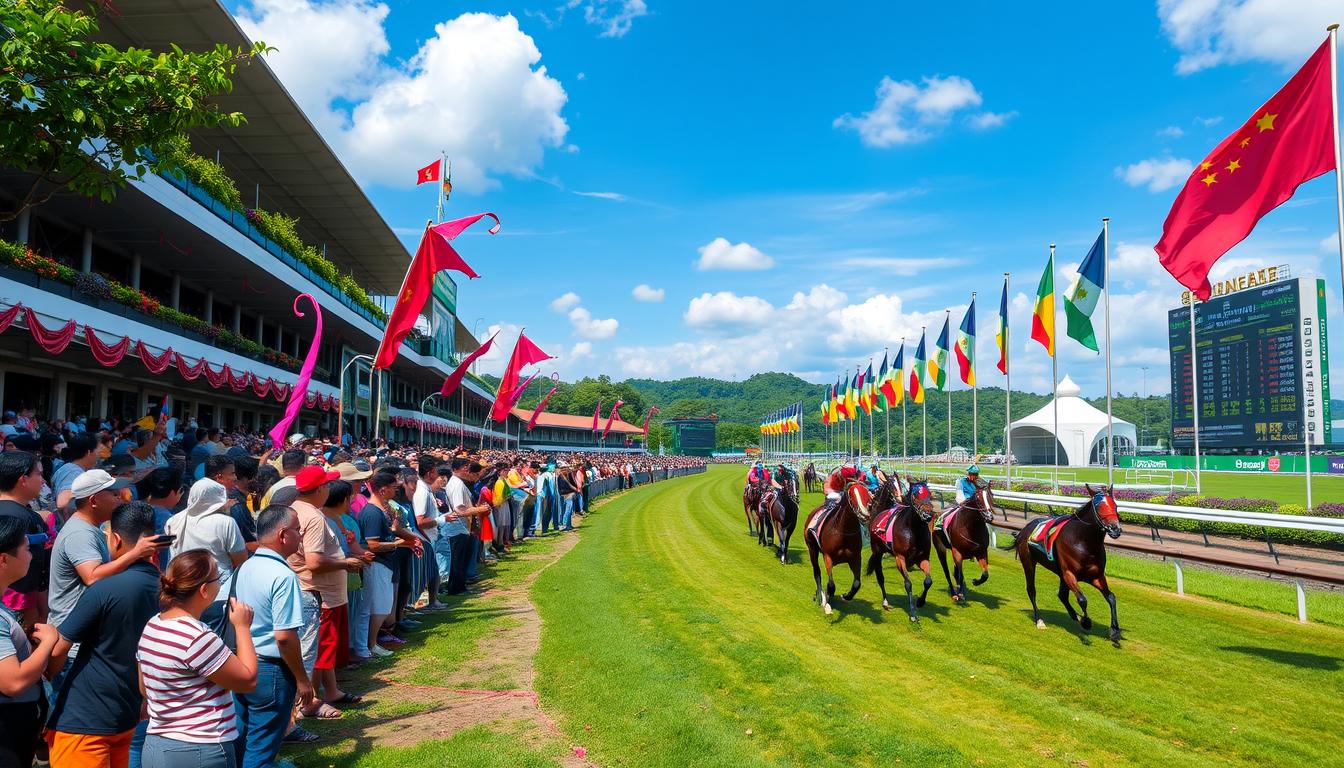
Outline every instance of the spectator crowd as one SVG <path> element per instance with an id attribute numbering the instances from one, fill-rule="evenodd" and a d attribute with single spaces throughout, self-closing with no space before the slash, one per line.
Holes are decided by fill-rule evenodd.
<path id="1" fill-rule="evenodd" d="M 29 414 L 10 413 L 0 422 L 0 590 L 0 768 L 46 762 L 55 767 L 276 766 L 282 744 L 319 741 L 301 722 L 307 718 L 336 718 L 361 703 L 361 693 L 343 689 L 337 671 L 397 653 L 427 614 L 448 609 L 443 597 L 470 593 L 493 564 L 533 537 L 571 530 L 601 479 L 623 488 L 703 465 L 703 459 L 620 454 L 531 454 L 511 451 L 417 450 L 411 446 L 352 446 L 296 435 L 278 447 L 241 432 L 188 428 L 179 438 L 168 422 L 37 424 Z"/>

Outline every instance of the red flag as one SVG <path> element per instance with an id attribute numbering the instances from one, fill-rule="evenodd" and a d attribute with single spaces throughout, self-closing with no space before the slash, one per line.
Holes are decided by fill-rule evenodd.
<path id="1" fill-rule="evenodd" d="M 536 377 L 539 373 L 534 373 L 515 388 L 514 394 L 512 395 L 510 405 L 510 410 L 517 405 L 525 391 L 525 390 Z"/>
<path id="2" fill-rule="evenodd" d="M 529 433 L 533 429 L 539 417 L 544 410 L 550 399 L 558 387 L 553 386 L 549 392 L 542 398 L 528 422 L 526 429 Z"/>
<path id="3" fill-rule="evenodd" d="M 609 415 L 601 436 L 604 440 L 610 431 L 613 421 L 618 415 L 618 410 L 624 403 L 624 401 L 618 398 L 612 408 Z"/>
<path id="4" fill-rule="evenodd" d="M 475 351 L 465 357 L 449 376 L 445 380 L 440 391 L 440 396 L 447 397 L 455 391 L 473 362 L 488 352 L 498 332 L 498 331 Z"/>
<path id="5" fill-rule="evenodd" d="M 651 416 L 655 413 L 661 412 L 659 408 L 655 406 L 651 406 L 646 413 L 646 417 L 643 426 L 643 435 L 647 438 L 650 420 Z"/>
<path id="6" fill-rule="evenodd" d="M 598 423 L 599 423 L 601 403 L 600 399 L 599 399 L 595 408 L 592 425 L 592 432 L 597 433 L 599 429 Z"/>
<path id="7" fill-rule="evenodd" d="M 523 334 L 520 334 L 500 383 L 489 418 L 498 423 L 504 423 L 511 408 L 520 373 L 524 367 L 552 358 Z"/>
<path id="8" fill-rule="evenodd" d="M 441 167 L 441 160 L 437 160 L 432 163 L 417 171 L 417 186 L 426 183 L 438 181 L 440 179 Z"/>
<path id="9" fill-rule="evenodd" d="M 1211 292 L 1207 276 L 1214 263 L 1252 231 L 1259 219 L 1292 196 L 1300 184 L 1335 169 L 1331 84 L 1331 57 L 1328 39 L 1285 85 L 1197 166 L 1174 203 L 1165 223 L 1162 236 L 1155 249 L 1163 266 L 1182 284 L 1191 289 L 1200 299 L 1207 300 Z"/>
<path id="10" fill-rule="evenodd" d="M 462 272 L 472 278 L 479 277 L 441 234 L 434 234 L 442 228 L 456 229 L 452 237 L 484 216 L 498 217 L 487 213 L 439 225 L 425 230 L 416 253 L 409 268 L 388 321 L 386 331 L 377 353 L 373 367 L 376 370 L 389 367 L 395 359 L 401 342 L 414 326 L 431 293 L 433 277 L 437 272 L 450 269 Z M 499 228 L 497 224 L 489 231 L 494 234 Z"/>

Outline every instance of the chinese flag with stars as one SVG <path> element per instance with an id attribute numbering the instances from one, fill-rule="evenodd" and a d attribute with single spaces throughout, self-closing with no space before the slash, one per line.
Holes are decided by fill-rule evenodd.
<path id="1" fill-rule="evenodd" d="M 1215 262 L 1250 233 L 1260 218 L 1293 196 L 1299 185 L 1335 169 L 1331 93 L 1331 54 L 1327 39 L 1290 81 L 1196 166 L 1173 205 L 1155 249 L 1164 268 L 1203 301 L 1210 297 L 1208 274 Z"/>

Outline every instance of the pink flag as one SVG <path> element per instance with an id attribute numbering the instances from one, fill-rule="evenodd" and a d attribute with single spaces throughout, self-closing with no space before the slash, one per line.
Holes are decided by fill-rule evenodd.
<path id="1" fill-rule="evenodd" d="M 536 377 L 538 374 L 534 373 L 517 387 L 511 399 L 510 406 L 510 410 L 517 405 L 525 390 Z"/>
<path id="2" fill-rule="evenodd" d="M 605 427 L 602 432 L 602 439 L 605 439 L 610 431 L 614 420 L 618 415 L 618 410 L 624 403 L 624 401 L 618 398 L 612 408 L 606 423 Z"/>
<path id="3" fill-rule="evenodd" d="M 466 357 L 445 380 L 441 388 L 440 395 L 446 397 L 450 395 L 456 390 L 472 363 L 489 351 L 498 332 L 498 331 L 475 351 Z"/>
<path id="4" fill-rule="evenodd" d="M 555 392 L 558 387 L 553 386 L 549 392 L 542 398 L 528 422 L 526 430 L 529 432 L 533 429 L 539 417 L 544 410 L 551 397 Z"/>
<path id="5" fill-rule="evenodd" d="M 315 312 L 315 332 L 297 380 L 291 390 L 289 400 L 283 417 L 272 429 L 269 434 L 273 446 L 278 449 L 283 446 L 287 433 L 297 416 L 305 401 L 311 377 L 319 356 L 323 325 L 322 313 L 320 307 L 313 296 L 307 293 L 297 295 L 293 303 L 293 311 L 296 316 L 301 318 L 305 315 L 299 308 L 299 300 L 306 298 L 312 305 Z"/>
<path id="6" fill-rule="evenodd" d="M 524 367 L 552 358 L 521 332 L 501 380 L 491 412 L 490 419 L 503 425 L 512 406 L 520 372 Z"/>
<path id="7" fill-rule="evenodd" d="M 649 428 L 650 419 L 653 414 L 660 412 L 659 408 L 655 406 L 651 406 L 646 413 L 646 417 L 643 426 L 643 433 L 645 437 L 647 437 Z"/>
<path id="8" fill-rule="evenodd" d="M 601 400 L 599 399 L 595 408 L 592 425 L 592 432 L 597 433 L 599 429 L 598 425 L 600 416 Z"/>
<path id="9" fill-rule="evenodd" d="M 490 217 L 495 221 L 495 225 L 488 230 L 488 234 L 497 234 L 500 229 L 500 223 L 498 218 L 494 213 L 487 212 L 442 223 L 431 227 L 434 231 L 446 240 L 452 241 L 463 231 L 484 217 Z"/>

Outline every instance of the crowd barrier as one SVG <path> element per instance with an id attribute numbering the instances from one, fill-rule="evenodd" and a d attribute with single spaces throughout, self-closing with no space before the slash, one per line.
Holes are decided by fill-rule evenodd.
<path id="1" fill-rule="evenodd" d="M 635 487 L 646 484 L 706 472 L 706 467 L 661 468 L 633 473 L 633 481 Z M 623 478 L 619 476 L 612 476 L 598 479 L 589 483 L 588 488 L 588 501 L 593 501 L 605 494 L 622 489 Z"/>

